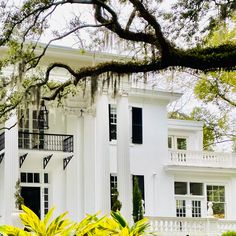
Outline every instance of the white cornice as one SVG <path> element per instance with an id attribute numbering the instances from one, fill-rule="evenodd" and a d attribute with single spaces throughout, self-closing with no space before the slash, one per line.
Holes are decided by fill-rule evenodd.
<path id="1" fill-rule="evenodd" d="M 199 121 L 184 120 L 174 119 L 168 119 L 168 129 L 171 130 L 191 130 L 202 131 L 203 127 L 203 122 Z"/>
<path id="2" fill-rule="evenodd" d="M 211 176 L 224 176 L 228 177 L 236 175 L 236 168 L 231 167 L 233 168 L 214 167 L 209 167 L 191 166 L 187 166 L 171 165 L 167 165 L 165 166 L 164 167 L 165 171 L 172 174 L 191 174 L 189 175 L 194 174 L 204 176 L 202 175 Z"/>
<path id="3" fill-rule="evenodd" d="M 182 96 L 182 93 L 171 92 L 167 91 L 159 90 L 143 89 L 137 88 L 131 88 L 129 94 L 129 96 L 136 97 L 150 98 L 154 99 L 167 101 L 168 103 L 174 101 L 178 99 Z"/>

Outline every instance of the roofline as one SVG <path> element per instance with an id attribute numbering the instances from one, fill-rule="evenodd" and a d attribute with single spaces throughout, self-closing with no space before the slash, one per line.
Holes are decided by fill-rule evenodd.
<path id="1" fill-rule="evenodd" d="M 118 54 L 110 53 L 106 53 L 95 51 L 91 51 L 83 49 L 78 49 L 70 47 L 57 45 L 50 45 L 47 50 L 46 55 L 47 56 L 48 55 L 52 56 L 56 54 L 60 54 L 64 56 L 68 55 L 69 56 L 73 58 L 77 58 L 78 56 L 79 55 L 85 57 L 94 59 L 95 55 L 96 57 L 96 59 L 104 59 L 113 60 L 126 61 L 131 60 L 131 58 L 127 56 L 125 56 Z M 38 45 L 38 46 L 43 48 L 47 45 L 42 43 Z M 40 52 L 40 49 L 36 49 L 36 51 Z"/>
<path id="2" fill-rule="evenodd" d="M 180 130 L 187 129 L 192 128 L 194 130 L 202 130 L 203 128 L 204 122 L 200 121 L 190 120 L 171 119 L 168 119 L 168 129 L 182 129 Z"/>
<path id="3" fill-rule="evenodd" d="M 156 99 L 165 100 L 169 102 L 175 101 L 176 100 L 180 98 L 183 94 L 181 93 L 173 92 L 162 90 L 158 90 L 143 88 L 145 89 L 137 88 L 131 88 L 129 92 L 129 95 L 133 97 L 141 97 L 152 98 Z"/>

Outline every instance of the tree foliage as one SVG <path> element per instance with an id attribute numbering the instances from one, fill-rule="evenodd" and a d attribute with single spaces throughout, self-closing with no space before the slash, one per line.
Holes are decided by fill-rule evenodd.
<path id="1" fill-rule="evenodd" d="M 212 150 L 215 146 L 215 144 L 228 141 L 234 142 L 235 138 L 234 111 L 236 107 L 236 71 L 217 71 L 213 72 L 201 73 L 195 77 L 197 82 L 191 84 L 190 89 L 192 89 L 196 98 L 202 106 L 195 107 L 192 111 L 187 114 L 184 114 L 180 112 L 173 112 L 169 115 L 173 118 L 175 118 L 204 121 L 203 132 L 204 135 L 203 140 L 203 145 L 205 150 Z M 223 20 L 217 24 L 207 37 L 204 40 L 204 44 L 208 46 L 215 46 L 232 41 L 235 41 L 236 35 L 236 29 L 235 25 L 236 21 L 236 16 L 234 12 L 231 16 L 231 24 L 227 24 L 227 22 Z M 181 86 L 186 86 L 183 82 Z"/>
<path id="2" fill-rule="evenodd" d="M 236 75 L 235 71 L 222 71 L 218 72 L 210 72 L 202 75 L 200 79 L 197 83 L 194 90 L 195 93 L 198 98 L 207 103 L 209 102 L 213 102 L 222 106 L 223 108 L 225 104 L 232 107 L 236 107 Z M 236 39 L 236 27 L 228 26 L 224 23 L 219 24 L 209 37 L 206 40 L 206 45 L 215 46 L 232 41 Z M 236 13 L 232 17 L 232 21 L 235 26 L 236 20 Z"/>
<path id="3" fill-rule="evenodd" d="M 202 107 L 196 107 L 188 114 L 177 112 L 170 112 L 169 114 L 169 118 L 174 119 L 180 119 L 189 120 L 202 121 L 203 123 L 203 149 L 208 151 L 212 151 L 217 143 L 221 143 L 223 139 L 228 136 L 228 138 L 234 138 L 233 134 L 229 133 L 229 122 L 227 114 L 225 114 L 218 116 L 207 109 Z"/>
<path id="4" fill-rule="evenodd" d="M 133 218 L 134 222 L 136 222 L 142 219 L 143 219 L 143 215 L 144 213 L 143 211 L 142 196 L 139 186 L 138 179 L 135 175 L 134 177 L 134 181 L 133 192 Z"/>
<path id="5" fill-rule="evenodd" d="M 0 46 L 5 53 L 0 62 L 1 72 L 12 64 L 13 72 L 9 75 L 3 74 L 0 85 L 0 113 L 1 119 L 23 101 L 38 101 L 40 96 L 47 100 L 55 100 L 67 95 L 73 89 L 88 78 L 98 78 L 102 75 L 109 73 L 119 76 L 125 74 L 157 72 L 171 68 L 182 69 L 190 69 L 196 72 L 216 71 L 221 70 L 230 71 L 235 70 L 236 58 L 236 49 L 235 40 L 226 41 L 216 45 L 208 45 L 204 44 L 205 37 L 220 22 L 231 17 L 236 7 L 235 1 L 231 0 L 226 1 L 222 0 L 202 1 L 195 0 L 187 1 L 179 0 L 168 4 L 164 1 L 114 0 L 107 1 L 101 0 L 27 0 L 23 2 L 3 0 L 0 5 L 1 27 Z M 76 36 L 77 41 L 83 50 L 92 49 L 98 50 L 97 45 L 101 43 L 104 51 L 108 49 L 113 52 L 119 50 L 124 54 L 129 54 L 131 58 L 124 62 L 110 61 L 89 67 L 75 68 L 60 61 L 53 62 L 45 69 L 39 67 L 40 62 L 45 54 L 50 44 L 71 36 Z M 57 68 L 62 68 L 70 74 L 71 78 L 61 83 L 56 83 L 51 80 L 51 73 Z M 57 30 L 53 28 L 53 17 L 58 16 L 59 12 L 68 12 L 60 23 L 64 26 Z M 49 37 L 45 46 L 40 47 L 39 42 Z M 70 13 L 70 9 L 74 9 L 74 14 Z M 87 17 L 87 15 L 92 13 L 93 17 Z M 42 92 L 42 86 L 47 93 Z"/>
<path id="6" fill-rule="evenodd" d="M 53 213 L 56 208 L 51 208 L 46 215 L 44 219 L 40 220 L 36 214 L 28 208 L 22 205 L 23 213 L 20 213 L 20 219 L 27 231 L 10 225 L 4 225 L 0 226 L 0 233 L 4 236 L 10 235 L 14 236 L 45 235 L 50 236 L 54 236 L 58 235 L 65 236 L 71 235 L 82 236 L 95 235 L 99 236 L 105 235 L 109 236 L 116 235 L 128 236 L 153 235 L 152 233 L 148 232 L 150 226 L 146 218 L 141 220 L 130 226 L 128 224 L 119 212 L 112 212 L 110 217 L 106 216 L 98 218 L 97 214 L 93 215 L 87 215 L 82 221 L 78 222 L 74 222 L 67 217 L 67 212 L 61 214 L 54 219 L 52 219 Z"/>

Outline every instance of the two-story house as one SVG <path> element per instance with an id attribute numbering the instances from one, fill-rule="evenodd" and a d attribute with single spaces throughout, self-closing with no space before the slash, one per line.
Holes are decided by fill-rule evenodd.
<path id="1" fill-rule="evenodd" d="M 63 105 L 58 107 L 56 102 L 46 102 L 43 107 L 48 113 L 47 129 L 40 128 L 39 114 L 35 107 L 31 106 L 26 110 L 17 110 L 13 116 L 2 126 L 9 127 L 13 126 L 10 130 L 6 129 L 0 136 L 0 224 L 11 223 L 11 214 L 14 210 L 14 200 L 15 184 L 18 178 L 21 183 L 21 193 L 26 203 L 42 219 L 52 205 L 57 207 L 57 213 L 68 211 L 71 218 L 75 220 L 82 219 L 86 213 L 95 213 L 100 210 L 105 214 L 109 214 L 111 207 L 111 188 L 117 188 L 122 206 L 121 212 L 130 221 L 132 217 L 132 196 L 133 176 L 137 176 L 144 201 L 145 215 L 149 217 L 153 229 L 163 235 L 167 232 L 181 233 L 192 232 L 194 226 L 195 231 L 204 235 L 207 225 L 205 218 L 214 216 L 213 222 L 219 224 L 220 232 L 227 229 L 236 229 L 236 222 L 226 220 L 236 220 L 236 201 L 236 165 L 232 154 L 224 153 L 204 152 L 202 147 L 203 135 L 201 122 L 178 120 L 168 120 L 167 115 L 167 105 L 182 96 L 178 93 L 149 89 L 148 85 L 138 86 L 129 79 L 124 77 L 120 82 L 117 93 L 114 97 L 113 88 L 105 86 L 99 88 L 94 102 L 90 101 L 89 86 L 84 97 L 82 92 L 73 97 L 69 97 L 63 101 Z M 115 55 L 96 54 L 88 52 L 81 54 L 76 50 L 68 48 L 50 47 L 42 63 L 42 67 L 56 60 L 68 63 L 72 66 L 82 65 L 93 65 L 108 59 L 116 59 Z M 63 80 L 69 76 L 62 70 L 56 70 L 53 74 L 53 79 Z M 209 203 L 213 203 L 213 216 L 209 214 Z"/>

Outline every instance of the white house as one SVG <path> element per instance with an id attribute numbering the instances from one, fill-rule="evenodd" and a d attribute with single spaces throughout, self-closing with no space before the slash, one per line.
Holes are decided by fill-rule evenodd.
<path id="1" fill-rule="evenodd" d="M 149 217 L 152 229 L 162 235 L 217 235 L 226 230 L 236 230 L 236 158 L 230 153 L 217 153 L 204 152 L 202 147 L 203 135 L 201 122 L 178 120 L 168 120 L 167 115 L 167 105 L 182 96 L 178 93 L 154 90 L 133 82 L 127 78 L 122 78 L 119 87 L 115 97 L 112 89 L 105 86 L 99 88 L 95 101 L 92 104 L 88 92 L 84 97 L 80 94 L 66 99 L 63 106 L 59 107 L 55 102 L 45 102 L 48 112 L 48 124 L 49 128 L 45 130 L 39 129 L 38 114 L 34 105 L 26 111 L 18 110 L 18 117 L 13 115 L 3 126 L 10 127 L 18 122 L 13 128 L 4 131 L 0 136 L 0 224 L 11 224 L 11 214 L 15 208 L 14 201 L 15 183 L 19 177 L 21 184 L 21 192 L 26 204 L 42 218 L 51 206 L 57 206 L 57 214 L 68 210 L 70 217 L 75 220 L 80 220 L 88 213 L 95 213 L 100 210 L 105 214 L 111 210 L 111 188 L 118 188 L 119 194 L 119 199 L 122 203 L 121 213 L 128 219 L 132 219 L 132 176 L 137 176 L 143 197 L 145 209 L 145 215 Z M 113 60 L 116 56 L 111 55 L 87 53 L 80 54 L 76 49 L 51 47 L 48 52 L 43 62 L 42 67 L 55 60 L 69 63 L 73 66 L 82 65 L 91 65 L 108 59 Z M 58 70 L 52 75 L 57 79 L 64 79 L 67 75 L 63 70 Z M 210 213 L 212 203 L 213 215 Z"/>

